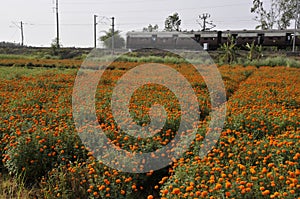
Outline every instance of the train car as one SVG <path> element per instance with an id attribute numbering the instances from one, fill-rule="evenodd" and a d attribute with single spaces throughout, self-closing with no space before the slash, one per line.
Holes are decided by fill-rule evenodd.
<path id="1" fill-rule="evenodd" d="M 193 50 L 202 50 L 202 47 L 200 43 L 194 40 L 193 35 L 189 34 L 178 34 L 178 37 L 176 41 L 176 46 L 174 47 L 178 49 Z"/>
<path id="2" fill-rule="evenodd" d="M 228 41 L 232 37 L 236 45 L 239 47 L 247 45 L 247 43 L 251 44 L 253 42 L 258 45 L 263 44 L 264 36 L 258 32 L 256 31 L 250 31 L 246 30 L 238 31 L 232 31 L 228 30 L 222 32 L 221 43 L 219 44 L 222 44 Z"/>
<path id="3" fill-rule="evenodd" d="M 222 40 L 221 44 L 227 41 L 230 35 L 234 38 L 235 44 L 239 47 L 244 47 L 247 43 L 251 44 L 253 41 L 256 45 L 260 45 L 268 47 L 274 46 L 279 48 L 282 49 L 292 46 L 294 30 L 249 30 L 237 31 L 233 31 L 227 30 L 229 31 L 223 31 L 222 34 Z M 300 45 L 300 40 L 299 35 L 296 40 L 296 45 Z"/>
<path id="4" fill-rule="evenodd" d="M 223 44 L 229 41 L 230 38 L 233 38 L 236 45 L 241 48 L 245 48 L 248 42 L 250 45 L 253 41 L 256 45 L 260 45 L 268 47 L 273 46 L 283 49 L 290 47 L 292 47 L 293 43 L 294 35 L 294 30 L 228 30 L 224 31 L 213 31 L 179 32 L 131 32 L 127 33 L 127 48 L 130 49 L 149 48 L 172 49 L 200 50 L 202 50 L 204 46 L 204 50 L 214 50 L 218 48 Z M 296 46 L 300 46 L 300 30 L 296 30 Z"/>
<path id="5" fill-rule="evenodd" d="M 164 49 L 176 49 L 197 50 L 201 50 L 201 45 L 193 40 L 191 34 L 184 34 L 176 32 L 129 32 L 128 34 L 127 32 L 127 37 L 126 48 L 129 49 L 153 48 Z"/>
<path id="6" fill-rule="evenodd" d="M 197 32 L 194 32 L 190 34 L 192 38 L 202 46 L 203 46 L 204 50 L 211 49 L 217 49 L 219 46 L 221 40 L 221 36 L 222 32 L 220 31 L 201 31 Z"/>
<path id="7" fill-rule="evenodd" d="M 153 43 L 155 42 L 156 38 L 157 37 L 152 37 L 152 34 L 148 34 L 141 32 L 129 32 L 128 34 L 127 32 L 126 44 L 126 48 L 129 49 L 136 49 L 143 48 L 143 46 L 149 46 L 149 48 L 153 48 Z"/>
<path id="8" fill-rule="evenodd" d="M 266 31 L 264 35 L 265 38 L 264 41 L 263 45 L 266 46 L 276 46 L 279 48 L 285 48 L 292 45 L 293 40 L 292 36 L 293 32 L 291 31 L 285 30 L 287 31 L 283 31 L 277 30 L 279 31 Z"/>

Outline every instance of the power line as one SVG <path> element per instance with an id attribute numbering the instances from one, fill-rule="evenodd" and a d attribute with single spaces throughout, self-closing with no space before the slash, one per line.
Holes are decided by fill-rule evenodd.
<path id="1" fill-rule="evenodd" d="M 91 23 L 87 23 L 77 24 L 73 24 L 69 23 L 71 24 L 60 24 L 60 26 L 90 26 L 94 24 Z M 52 26 L 57 24 L 51 23 L 46 23 L 48 24 L 44 23 L 46 24 L 37 23 L 35 24 L 31 24 L 34 26 Z"/>
<path id="2" fill-rule="evenodd" d="M 15 30 L 15 31 L 12 35 L 10 39 L 11 40 L 14 38 L 18 30 Z"/>
<path id="3" fill-rule="evenodd" d="M 247 5 L 244 3 L 237 3 L 235 4 L 228 4 L 216 6 L 212 6 L 200 7 L 202 9 L 222 8 L 227 7 L 240 6 Z M 81 10 L 79 11 L 65 11 L 64 14 L 80 14 L 78 13 L 85 14 L 91 14 L 93 13 L 89 11 L 87 12 Z M 117 12 L 120 13 L 134 13 L 145 12 L 145 10 L 144 9 L 141 9 L 137 10 L 129 10 Z M 180 8 L 176 9 L 176 11 L 193 10 L 199 10 L 199 7 L 193 7 L 191 8 Z M 147 10 L 149 13 L 149 11 L 151 12 L 166 11 L 166 9 L 155 9 L 153 10 Z"/>
<path id="4" fill-rule="evenodd" d="M 137 26 L 142 25 L 140 26 L 147 24 L 146 22 L 138 22 L 140 23 L 134 22 L 125 22 L 121 23 L 118 23 L 114 25 L 119 27 L 122 26 L 129 26 L 133 25 Z M 239 22 L 250 22 L 254 20 L 240 19 L 229 20 L 231 19 L 227 20 L 216 20 L 213 22 L 218 23 L 222 23 Z M 60 26 L 92 26 L 95 24 L 93 23 L 60 23 Z M 108 25 L 110 25 L 105 21 L 111 20 L 107 17 L 103 16 L 98 16 L 97 24 Z M 53 26 L 56 24 L 52 23 L 32 23 L 28 25 L 37 26 Z M 196 21 L 190 20 L 185 20 L 183 25 L 191 25 L 196 24 Z M 163 23 L 163 20 L 151 20 L 151 23 Z"/>
<path id="5" fill-rule="evenodd" d="M 77 1 L 68 2 L 66 1 L 61 4 L 85 4 L 83 5 L 92 4 L 104 4 L 103 1 L 99 2 L 100 1 L 87 1 L 81 2 L 83 1 L 79 1 L 75 2 Z M 150 2 L 147 0 L 133 0 L 135 1 L 131 0 L 130 2 L 128 1 L 125 2 L 125 1 L 116 0 L 118 1 L 110 0 L 108 0 L 109 3 L 128 3 L 126 4 L 131 3 L 141 3 Z M 157 0 L 155 1 L 159 1 L 161 0 Z M 154 0 L 152 0 L 153 3 Z"/>

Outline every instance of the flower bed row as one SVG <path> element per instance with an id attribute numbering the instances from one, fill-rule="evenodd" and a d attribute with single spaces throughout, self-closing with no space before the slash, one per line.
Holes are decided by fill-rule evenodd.
<path id="1" fill-rule="evenodd" d="M 207 129 L 204 128 L 202 134 L 199 134 L 200 141 L 196 141 L 194 149 L 188 153 L 174 165 L 172 175 L 167 180 L 162 181 L 161 198 L 275 198 L 297 198 L 300 194 L 300 184 L 299 180 L 300 176 L 300 164 L 299 166 L 300 150 L 300 96 L 300 71 L 296 69 L 292 69 L 281 67 L 276 68 L 262 67 L 241 84 L 237 92 L 234 93 L 228 102 L 227 121 L 225 127 L 217 144 L 213 150 L 205 157 L 201 159 L 199 156 L 199 151 Z"/>
<path id="2" fill-rule="evenodd" d="M 173 169 L 168 167 L 157 171 L 150 171 L 144 174 L 138 174 L 122 173 L 108 167 L 95 159 L 92 153 L 87 150 L 77 135 L 72 116 L 72 89 L 77 70 L 39 69 L 25 70 L 21 68 L 0 68 L 3 73 L 16 73 L 20 70 L 17 77 L 11 78 L 1 77 L 0 88 L 1 107 L 0 140 L 2 163 L 1 170 L 7 170 L 13 175 L 23 174 L 28 184 L 40 183 L 42 197 L 73 198 L 141 198 L 151 195 L 158 197 L 160 181 L 167 180 L 169 174 Z M 163 132 L 147 140 L 139 140 L 126 135 L 120 131 L 112 119 L 112 115 L 109 109 L 112 90 L 118 79 L 125 73 L 126 69 L 134 67 L 134 63 L 127 63 L 123 65 L 119 64 L 112 70 L 108 70 L 100 82 L 97 93 L 97 116 L 102 128 L 106 130 L 107 135 L 115 145 L 132 152 L 144 152 L 165 146 L 175 134 L 178 123 L 178 103 L 174 97 L 165 95 L 165 88 L 152 86 L 146 87 L 146 91 L 138 90 L 130 106 L 133 117 L 142 125 L 149 122 L 148 111 L 153 101 L 147 99 L 153 96 L 164 96 L 157 101 L 166 105 L 170 118 Z M 171 65 L 187 78 L 196 92 L 200 106 L 200 110 L 204 113 L 202 119 L 208 114 L 210 108 L 207 90 L 203 80 L 185 65 Z M 256 69 L 252 67 L 234 67 L 224 66 L 219 68 L 225 80 L 225 85 L 228 96 L 238 89 L 240 83 L 246 79 Z"/>

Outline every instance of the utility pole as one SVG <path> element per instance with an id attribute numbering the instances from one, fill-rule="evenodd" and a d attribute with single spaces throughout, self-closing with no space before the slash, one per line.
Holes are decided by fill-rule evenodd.
<path id="1" fill-rule="evenodd" d="M 56 26 L 57 31 L 56 44 L 57 46 L 55 47 L 59 48 L 60 46 L 59 31 L 59 19 L 58 4 L 58 0 L 56 0 L 56 20 L 57 28 Z"/>
<path id="2" fill-rule="evenodd" d="M 21 46 L 25 45 L 24 44 L 24 34 L 23 27 L 23 23 L 21 20 L 20 24 L 21 34 L 21 38 L 22 42 L 21 40 Z"/>
<path id="3" fill-rule="evenodd" d="M 206 20 L 212 16 L 208 13 L 203 13 L 205 14 L 199 15 L 200 20 L 203 20 L 203 23 L 202 24 L 198 22 L 200 26 L 201 25 L 202 27 L 202 31 L 210 30 L 211 29 L 215 27 L 217 27 L 211 22 L 209 22 Z M 207 24 L 212 26 L 209 28 L 208 29 L 206 25 L 208 25 Z"/>
<path id="4" fill-rule="evenodd" d="M 298 22 L 299 14 L 299 0 L 297 0 L 297 3 L 295 17 L 295 25 L 294 30 L 293 45 L 292 52 L 295 52 L 296 40 L 297 39 L 296 35 Z"/>
<path id="5" fill-rule="evenodd" d="M 201 14 L 203 15 L 198 17 L 203 20 L 203 31 L 207 30 L 206 29 L 206 21 L 210 16 L 211 15 L 207 13 L 203 13 L 205 14 Z"/>
<path id="6" fill-rule="evenodd" d="M 95 15 L 94 16 L 94 48 L 98 47 L 97 46 L 97 17 L 99 16 Z"/>
<path id="7" fill-rule="evenodd" d="M 18 23 L 14 22 L 12 22 L 14 25 L 15 26 L 19 29 L 20 29 L 21 39 L 21 46 L 24 46 L 24 24 L 26 24 L 22 22 L 24 21 L 20 21 L 20 26 Z"/>
<path id="8" fill-rule="evenodd" d="M 112 54 L 114 54 L 114 45 L 115 43 L 114 38 L 115 40 L 114 35 L 114 25 L 115 27 L 114 20 L 116 18 L 112 17 Z"/>

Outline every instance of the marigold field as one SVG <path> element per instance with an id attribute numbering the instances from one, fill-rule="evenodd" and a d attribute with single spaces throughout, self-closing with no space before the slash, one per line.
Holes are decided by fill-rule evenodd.
<path id="1" fill-rule="evenodd" d="M 300 198 L 300 69 L 284 67 L 222 66 L 218 67 L 225 85 L 227 101 L 226 120 L 220 137 L 211 151 L 201 159 L 199 153 L 204 142 L 210 119 L 211 104 L 208 89 L 202 77 L 187 64 L 169 64 L 188 80 L 197 96 L 200 112 L 200 122 L 196 137 L 187 150 L 181 157 L 165 168 L 145 173 L 130 173 L 114 170 L 97 160 L 80 139 L 73 120 L 72 109 L 72 95 L 74 83 L 78 69 L 72 68 L 0 67 L 0 156 L 2 160 L 0 164 L 1 176 L 6 174 L 12 177 L 21 179 L 25 189 L 35 189 L 28 195 L 32 198 L 53 198 L 80 199 L 89 198 L 138 199 L 151 199 L 156 198 L 169 199 L 186 198 L 190 199 L 203 198 Z M 112 92 L 119 78 L 138 63 L 116 62 L 106 70 L 98 85 L 96 96 L 96 113 L 99 124 L 113 145 L 133 153 L 141 153 L 150 152 L 165 146 L 175 137 L 180 121 L 180 107 L 175 95 L 165 87 L 152 84 L 146 85 L 135 91 L 130 102 L 130 113 L 135 122 L 142 126 L 150 123 L 149 110 L 154 103 L 164 104 L 168 118 L 164 128 L 151 138 L 135 138 L 120 130 L 113 117 L 110 104 Z M 16 193 L 11 193 L 10 198 L 17 198 Z M 68 65 L 77 65 L 77 61 Z M 22 192 L 17 196 L 22 199 Z M 0 189 L 0 195 L 4 192 Z"/>

